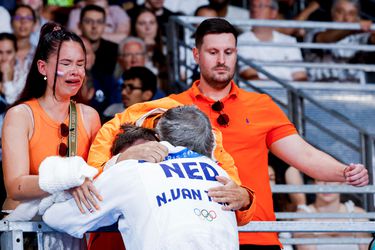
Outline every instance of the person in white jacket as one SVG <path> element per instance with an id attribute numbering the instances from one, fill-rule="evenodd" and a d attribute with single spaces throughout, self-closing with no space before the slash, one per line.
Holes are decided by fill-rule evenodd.
<path id="1" fill-rule="evenodd" d="M 211 159 L 214 142 L 211 125 L 207 117 L 194 106 L 182 106 L 165 111 L 155 128 L 160 140 L 169 141 L 173 146 L 167 142 L 160 142 L 168 147 L 169 153 L 165 160 L 159 163 L 152 163 L 135 160 L 128 160 L 116 162 L 119 154 L 111 159 L 107 164 L 104 172 L 93 182 L 104 198 L 100 205 L 100 210 L 84 214 L 78 210 L 73 199 L 60 203 L 56 203 L 46 210 L 43 216 L 44 223 L 57 230 L 64 232 L 76 237 L 82 237 L 85 232 L 113 224 L 118 221 L 118 226 L 127 249 L 238 249 L 237 225 L 234 211 L 225 211 L 220 203 L 213 201 L 207 194 L 209 188 L 222 185 L 216 180 L 222 178 L 228 178 L 227 173 Z M 125 126 L 126 132 L 118 135 L 112 149 L 112 154 L 120 153 L 122 147 L 140 143 L 153 139 L 152 133 L 148 129 Z M 148 137 L 137 135 L 134 131 L 149 134 Z"/>

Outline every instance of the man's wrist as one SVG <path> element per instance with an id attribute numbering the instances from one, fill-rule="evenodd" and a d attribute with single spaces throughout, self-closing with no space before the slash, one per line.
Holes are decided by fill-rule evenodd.
<path id="1" fill-rule="evenodd" d="M 246 187 L 241 185 L 241 189 L 242 188 L 247 192 L 248 196 L 248 200 L 249 202 L 244 205 L 244 206 L 239 209 L 239 211 L 243 211 L 248 210 L 251 206 L 253 202 L 254 192 L 250 189 Z"/>

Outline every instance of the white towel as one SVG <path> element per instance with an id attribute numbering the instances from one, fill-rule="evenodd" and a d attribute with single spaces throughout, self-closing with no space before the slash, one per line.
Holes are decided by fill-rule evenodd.
<path id="1" fill-rule="evenodd" d="M 97 169 L 88 165 L 81 157 L 77 156 L 72 157 L 68 157 L 50 156 L 43 160 L 40 166 L 39 171 L 39 185 L 41 189 L 47 192 L 52 194 L 61 191 L 67 190 L 73 187 L 79 186 L 84 182 L 85 178 L 89 178 L 92 180 L 94 176 L 98 173 Z"/>
<path id="2" fill-rule="evenodd" d="M 80 156 L 68 157 L 65 158 L 56 156 L 51 156 L 43 160 L 39 169 L 39 184 L 41 189 L 52 194 L 42 199 L 35 199 L 25 202 L 23 202 L 9 215 L 4 219 L 11 221 L 26 221 L 30 220 L 39 213 L 39 215 L 43 215 L 46 209 L 55 203 L 64 201 L 72 197 L 69 193 L 64 191 L 74 187 L 80 186 L 84 182 L 85 178 L 93 179 L 93 177 L 99 172 L 96 168 L 89 166 Z"/>

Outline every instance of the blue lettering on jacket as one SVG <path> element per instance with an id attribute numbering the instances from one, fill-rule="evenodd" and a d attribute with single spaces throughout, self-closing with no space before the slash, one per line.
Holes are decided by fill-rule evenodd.
<path id="1" fill-rule="evenodd" d="M 217 181 L 215 177 L 219 175 L 217 171 L 214 167 L 207 163 L 203 162 L 186 162 L 182 163 L 172 163 L 172 166 L 164 163 L 159 163 L 160 166 L 163 170 L 167 178 L 174 177 L 194 179 L 213 181 Z"/>
<path id="2" fill-rule="evenodd" d="M 202 200 L 202 194 L 200 190 L 198 189 L 193 189 L 181 188 L 183 189 L 177 188 L 173 188 L 175 189 L 170 189 L 169 192 L 164 192 L 161 194 L 156 196 L 156 200 L 159 207 L 170 202 L 180 199 L 187 200 Z"/>

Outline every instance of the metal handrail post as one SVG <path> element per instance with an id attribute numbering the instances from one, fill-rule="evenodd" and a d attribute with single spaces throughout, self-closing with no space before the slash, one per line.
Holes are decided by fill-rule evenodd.
<path id="1" fill-rule="evenodd" d="M 288 116 L 289 118 L 293 123 L 301 135 L 305 135 L 304 123 L 303 120 L 304 112 L 303 97 L 299 95 L 292 91 L 288 90 L 287 92 L 288 96 L 288 105 L 287 103 L 288 111 Z"/>
<path id="2" fill-rule="evenodd" d="M 7 249 L 16 250 L 22 250 L 24 249 L 23 244 L 23 231 L 21 230 L 15 230 L 11 231 L 7 231 L 2 233 L 1 236 L 1 249 L 4 249 L 9 250 Z"/>
<path id="3" fill-rule="evenodd" d="M 361 157 L 362 163 L 366 166 L 368 171 L 369 171 L 370 182 L 373 186 L 374 185 L 375 177 L 375 136 L 364 133 L 360 133 L 361 151 Z M 365 204 L 365 208 L 366 207 L 368 211 L 375 211 L 375 194 L 370 194 L 368 195 L 367 196 L 367 204 Z"/>

